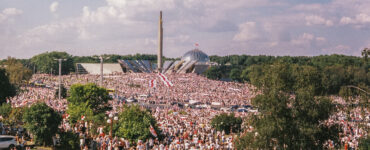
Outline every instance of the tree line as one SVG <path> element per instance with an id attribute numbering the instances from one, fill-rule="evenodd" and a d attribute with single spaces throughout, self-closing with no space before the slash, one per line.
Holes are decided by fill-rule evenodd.
<path id="1" fill-rule="evenodd" d="M 65 75 L 75 71 L 75 63 L 100 63 L 99 55 L 87 56 L 74 56 L 69 54 L 65 52 L 51 51 L 53 52 L 47 52 L 36 55 L 29 59 L 16 59 L 21 63 L 33 73 L 44 73 L 57 75 L 59 70 L 59 65 L 57 59 L 65 59 L 67 60 L 62 62 L 62 74 Z M 104 59 L 104 63 L 118 63 L 118 60 L 148 60 L 154 63 L 157 61 L 157 56 L 152 54 L 145 54 L 125 55 L 109 54 L 105 54 L 101 56 L 106 59 Z M 9 60 L 5 59 L 1 61 L 0 60 L 0 64 L 4 64 Z M 173 60 L 177 58 L 164 58 L 164 60 Z"/>
<path id="2" fill-rule="evenodd" d="M 302 56 L 293 57 L 287 56 L 258 56 L 238 55 L 226 56 L 222 57 L 218 56 L 210 56 L 211 61 L 217 62 L 220 66 L 214 66 L 208 69 L 204 74 L 208 78 L 217 80 L 227 78 L 237 82 L 250 82 L 254 79 L 257 79 L 264 75 L 271 67 L 277 64 L 283 64 L 292 65 L 296 68 L 301 66 L 305 69 L 309 68 L 312 73 L 316 74 L 317 78 L 314 82 L 321 87 L 316 87 L 318 92 L 322 94 L 339 94 L 342 89 L 347 86 L 354 86 L 366 89 L 369 91 L 370 79 L 370 75 L 369 71 L 370 67 L 370 61 L 368 61 L 368 54 L 370 53 L 370 49 L 365 49 L 362 53 L 362 57 L 339 55 L 326 55 L 310 57 Z M 294 73 L 294 70 L 289 70 L 289 72 Z"/>

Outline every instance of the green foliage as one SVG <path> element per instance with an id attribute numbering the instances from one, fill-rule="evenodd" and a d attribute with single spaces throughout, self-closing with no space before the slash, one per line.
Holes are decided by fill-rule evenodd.
<path id="1" fill-rule="evenodd" d="M 230 73 L 229 77 L 234 81 L 236 81 L 241 82 L 242 80 L 241 75 L 242 73 L 240 69 L 238 68 L 233 68 L 230 72 Z"/>
<path id="2" fill-rule="evenodd" d="M 223 66 L 212 66 L 203 73 L 207 78 L 214 80 L 218 80 L 224 77 L 228 77 L 225 73 L 226 71 L 227 73 L 230 68 L 231 67 Z"/>
<path id="3" fill-rule="evenodd" d="M 62 99 L 67 97 L 67 90 L 62 83 L 61 88 L 61 97 Z M 59 98 L 59 88 L 55 90 L 55 98 Z"/>
<path id="4" fill-rule="evenodd" d="M 370 135 L 366 136 L 368 137 L 364 137 L 359 140 L 359 142 L 358 146 L 360 150 L 369 150 L 370 148 Z"/>
<path id="5" fill-rule="evenodd" d="M 118 129 L 116 133 L 119 137 L 123 137 L 132 141 L 136 141 L 139 139 L 144 141 L 149 138 L 154 136 L 150 133 L 150 125 L 152 125 L 156 132 L 159 137 L 160 135 L 160 130 L 157 125 L 155 118 L 146 110 L 142 110 L 139 106 L 135 105 L 130 105 L 132 106 L 125 106 L 123 111 L 119 115 L 119 119 L 118 123 L 119 125 Z"/>
<path id="6" fill-rule="evenodd" d="M 274 73 L 281 70 L 285 70 L 279 75 L 282 80 L 279 85 L 284 86 L 286 91 L 293 91 L 301 87 L 312 86 L 314 91 L 316 95 L 337 94 L 340 92 L 341 87 L 349 85 L 353 85 L 357 86 L 364 85 L 365 90 L 370 84 L 370 78 L 369 73 L 366 73 L 366 71 L 359 67 L 351 67 L 344 68 L 341 66 L 329 66 L 322 69 L 317 68 L 312 66 L 292 64 L 280 63 L 276 63 L 269 65 L 254 65 L 249 67 L 243 71 L 242 76 L 243 79 L 247 79 L 254 85 L 258 87 L 263 88 L 261 86 L 269 87 L 272 86 L 264 83 L 272 78 L 275 78 Z"/>
<path id="7" fill-rule="evenodd" d="M 104 88 L 100 87 L 93 83 L 83 85 L 79 84 L 75 84 L 71 86 L 67 100 L 71 105 L 73 108 L 72 104 L 73 105 L 77 107 L 81 105 L 88 105 L 85 107 L 89 107 L 92 111 L 94 115 L 102 113 L 104 113 L 112 108 L 108 105 L 108 101 L 112 99 L 109 95 L 108 91 Z"/>
<path id="8" fill-rule="evenodd" d="M 370 85 L 370 76 L 369 71 L 370 65 L 370 61 L 367 61 L 369 53 L 369 49 L 364 49 L 362 52 L 363 58 L 353 56 L 335 55 L 325 55 L 312 57 L 300 56 L 295 57 L 287 56 L 262 56 L 264 55 L 256 56 L 240 55 L 222 56 L 224 57 L 216 56 L 211 56 L 209 60 L 219 63 L 222 67 L 213 67 L 205 72 L 206 77 L 213 79 L 220 79 L 224 77 L 229 77 L 235 81 L 243 82 L 246 81 L 250 81 L 253 77 L 255 82 L 258 78 L 263 76 L 264 72 L 269 72 L 265 69 L 269 69 L 274 64 L 287 64 L 299 66 L 314 67 L 310 69 L 318 72 L 321 78 L 322 86 L 316 87 L 315 92 L 321 92 L 321 94 L 337 94 L 342 86 L 349 85 L 353 85 L 357 86 L 361 84 Z M 237 71 L 241 68 L 244 68 L 244 70 Z M 236 74 L 242 74 L 239 76 Z M 228 66 L 224 65 L 228 64 Z"/>
<path id="9" fill-rule="evenodd" d="M 48 52 L 44 53 L 34 56 L 31 58 L 31 62 L 35 65 L 36 65 L 37 71 L 41 73 L 49 73 L 52 71 L 53 74 L 55 75 L 59 74 L 59 62 L 56 60 L 54 59 L 67 59 L 67 60 L 62 62 L 62 73 L 63 75 L 68 74 L 72 71 L 74 70 L 74 63 L 72 57 L 72 56 L 65 52 L 60 52 L 54 51 L 52 52 Z"/>
<path id="10" fill-rule="evenodd" d="M 62 119 L 60 115 L 51 108 L 49 107 L 44 103 L 37 103 L 35 104 L 34 104 L 24 112 L 23 116 L 23 120 L 25 123 L 25 127 L 33 134 L 35 138 L 35 142 L 40 145 L 51 145 L 52 143 L 52 136 L 53 136 L 57 133 L 59 124 L 60 124 Z"/>
<path id="11" fill-rule="evenodd" d="M 218 131 L 225 131 L 226 134 L 229 134 L 230 132 L 231 131 L 235 133 L 239 132 L 241 130 L 242 118 L 238 117 L 235 117 L 234 114 L 232 114 L 228 115 L 227 113 L 223 113 L 219 115 L 218 115 L 213 118 L 212 117 L 211 123 L 212 127 L 216 129 Z"/>
<path id="12" fill-rule="evenodd" d="M 156 62 L 157 58 L 157 56 L 156 55 L 148 54 L 144 54 L 126 55 L 122 55 L 108 54 L 104 54 L 103 57 L 108 58 L 110 58 L 103 61 L 109 63 L 117 63 L 119 59 L 126 60 L 148 60 L 152 62 Z M 93 56 L 74 56 L 73 59 L 75 63 L 99 63 L 100 61 L 100 60 L 96 58 L 100 56 L 95 55 Z"/>
<path id="13" fill-rule="evenodd" d="M 8 74 L 9 79 L 12 84 L 21 84 L 23 80 L 24 81 L 28 81 L 32 76 L 32 71 L 29 69 L 23 66 L 23 64 L 19 61 L 14 58 L 10 57 L 9 56 L 6 62 L 4 62 L 4 65 L 6 65 L 6 70 Z"/>
<path id="14" fill-rule="evenodd" d="M 73 133 L 74 132 L 66 131 L 68 132 L 63 132 L 59 133 L 60 137 L 60 147 L 58 147 L 58 149 L 71 150 L 76 150 L 80 149 L 79 144 L 79 138 L 77 134 Z"/>
<path id="15" fill-rule="evenodd" d="M 89 121 L 94 120 L 94 116 L 93 111 L 90 106 L 88 102 L 84 102 L 77 105 L 70 103 L 68 105 L 67 114 L 69 114 L 70 115 L 69 120 L 71 123 L 75 123 L 80 120 L 82 115 L 86 117 L 85 121 Z"/>
<path id="16" fill-rule="evenodd" d="M 8 124 L 18 124 L 23 122 L 22 117 L 23 119 L 23 115 L 26 109 L 29 109 L 25 107 L 19 107 L 17 108 L 12 108 L 12 109 L 9 115 L 7 120 L 6 120 Z"/>
<path id="17" fill-rule="evenodd" d="M 6 99 L 12 97 L 16 95 L 16 89 L 10 82 L 5 70 L 4 69 L 0 69 L 0 104 L 4 103 L 5 101 L 6 103 Z"/>
<path id="18" fill-rule="evenodd" d="M 323 144 L 330 138 L 334 143 L 338 143 L 339 126 L 335 125 L 331 126 L 326 126 L 321 123 L 328 118 L 336 110 L 329 98 L 317 96 L 321 93 L 320 89 L 321 85 L 320 75 L 318 71 L 315 67 L 283 64 L 277 63 L 272 65 L 256 66 L 257 72 L 251 72 L 250 77 L 252 84 L 255 84 L 263 94 L 256 96 L 251 103 L 259 109 L 260 115 L 252 117 L 248 124 L 256 129 L 252 132 L 245 133 L 236 143 L 237 148 L 243 148 L 248 147 L 253 148 L 272 149 L 275 147 L 278 149 L 322 149 Z"/>
<path id="19" fill-rule="evenodd" d="M 0 116 L 4 117 L 3 118 L 3 119 L 8 120 L 8 118 L 12 110 L 11 105 L 6 103 L 2 103 L 4 104 L 1 104 L 0 109 Z"/>

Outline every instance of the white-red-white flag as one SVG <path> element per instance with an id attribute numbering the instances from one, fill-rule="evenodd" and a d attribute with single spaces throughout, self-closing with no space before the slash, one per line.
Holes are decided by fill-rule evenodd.
<path id="1" fill-rule="evenodd" d="M 156 87 L 156 80 L 149 80 L 149 87 L 154 88 Z"/>
<path id="2" fill-rule="evenodd" d="M 158 75 L 162 82 L 168 87 L 172 87 L 173 85 L 171 81 L 169 80 L 168 79 L 164 74 L 160 73 L 158 73 Z"/>
<path id="3" fill-rule="evenodd" d="M 157 134 L 155 130 L 152 126 L 151 124 L 150 126 L 150 130 L 151 134 L 155 137 L 157 137 Z"/>
<path id="4" fill-rule="evenodd" d="M 81 117 L 81 120 L 84 120 L 85 118 L 85 116 L 83 114 Z"/>

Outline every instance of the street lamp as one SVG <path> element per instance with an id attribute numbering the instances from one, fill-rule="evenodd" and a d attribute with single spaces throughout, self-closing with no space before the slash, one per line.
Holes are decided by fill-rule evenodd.
<path id="1" fill-rule="evenodd" d="M 108 124 L 110 124 L 110 129 L 109 136 L 112 137 L 113 122 L 116 121 L 118 121 L 118 116 L 114 116 L 111 112 L 109 115 L 109 119 L 107 121 Z"/>
<path id="2" fill-rule="evenodd" d="M 66 61 L 68 59 L 53 59 L 56 60 L 59 62 L 59 90 L 58 97 L 60 101 L 61 99 L 61 67 L 62 61 Z"/>

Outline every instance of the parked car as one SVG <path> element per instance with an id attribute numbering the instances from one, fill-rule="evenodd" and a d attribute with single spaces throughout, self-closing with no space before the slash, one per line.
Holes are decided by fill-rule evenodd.
<path id="1" fill-rule="evenodd" d="M 230 111 L 230 108 L 224 107 L 223 107 L 219 110 L 226 112 Z"/>
<path id="2" fill-rule="evenodd" d="M 132 103 L 137 102 L 137 100 L 133 98 L 128 98 L 130 99 L 126 99 L 127 104 L 128 103 Z"/>
<path id="3" fill-rule="evenodd" d="M 247 112 L 249 111 L 245 108 L 238 108 L 237 111 L 240 112 Z"/>
<path id="4" fill-rule="evenodd" d="M 16 140 L 14 136 L 4 135 L 0 135 L 0 149 L 11 149 L 17 146 L 17 144 Z"/>
<path id="5" fill-rule="evenodd" d="M 252 109 L 254 108 L 250 105 L 243 105 L 244 108 L 248 109 Z"/>

